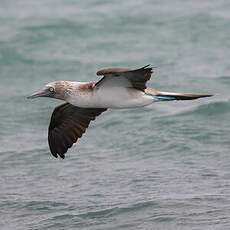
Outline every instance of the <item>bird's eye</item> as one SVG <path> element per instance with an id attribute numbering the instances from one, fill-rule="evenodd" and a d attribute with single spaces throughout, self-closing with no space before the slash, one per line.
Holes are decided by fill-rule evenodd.
<path id="1" fill-rule="evenodd" d="M 54 92 L 54 88 L 53 87 L 49 87 L 49 91 L 52 92 Z"/>

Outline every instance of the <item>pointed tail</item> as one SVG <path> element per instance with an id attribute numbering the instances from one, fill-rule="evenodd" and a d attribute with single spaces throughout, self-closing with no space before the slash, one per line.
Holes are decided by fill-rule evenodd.
<path id="1" fill-rule="evenodd" d="M 191 94 L 179 93 L 175 93 L 159 91 L 155 89 L 151 88 L 146 88 L 145 91 L 145 93 L 154 97 L 159 100 L 165 101 L 178 100 L 192 100 L 204 97 L 210 97 L 214 95 L 212 94 Z"/>

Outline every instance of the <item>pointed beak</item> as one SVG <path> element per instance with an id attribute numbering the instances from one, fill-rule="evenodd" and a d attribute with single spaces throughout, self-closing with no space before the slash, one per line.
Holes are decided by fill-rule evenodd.
<path id="1" fill-rule="evenodd" d="M 42 90 L 37 92 L 36 92 L 29 96 L 27 96 L 27 99 L 33 99 L 39 97 L 45 97 L 49 96 L 49 92 L 46 90 Z"/>

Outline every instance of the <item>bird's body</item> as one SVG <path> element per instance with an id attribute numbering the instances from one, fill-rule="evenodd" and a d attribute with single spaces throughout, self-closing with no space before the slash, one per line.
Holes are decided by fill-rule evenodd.
<path id="1" fill-rule="evenodd" d="M 108 109 L 115 109 L 132 108 L 145 106 L 157 101 L 186 100 L 190 100 L 199 98 L 213 96 L 210 94 L 193 94 L 173 93 L 165 92 L 146 87 L 146 82 L 150 79 L 152 72 L 152 67 L 146 66 L 138 69 L 132 70 L 124 68 L 114 68 L 104 69 L 97 72 L 97 75 L 104 75 L 98 82 L 81 82 L 59 81 L 48 83 L 42 91 L 35 93 L 27 98 L 48 97 L 64 100 L 66 103 L 56 107 L 52 115 L 49 127 L 48 139 L 51 152 L 55 157 L 59 156 L 64 158 L 66 152 L 82 135 L 85 131 L 91 121 Z"/>
<path id="2" fill-rule="evenodd" d="M 65 100 L 69 103 L 78 107 L 85 108 L 103 108 L 116 109 L 129 108 L 140 107 L 148 105 L 152 103 L 157 100 L 153 97 L 149 95 L 142 91 L 129 87 L 116 86 L 112 87 L 97 87 L 95 82 L 68 82 L 68 85 L 72 85 L 71 89 L 67 92 Z"/>

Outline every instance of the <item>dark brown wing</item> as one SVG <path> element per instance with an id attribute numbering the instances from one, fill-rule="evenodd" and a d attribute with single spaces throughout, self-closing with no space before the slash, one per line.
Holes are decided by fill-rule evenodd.
<path id="1" fill-rule="evenodd" d="M 125 68 L 111 68 L 99 70 L 97 73 L 97 75 L 104 75 L 104 76 L 101 80 L 96 83 L 96 86 L 98 86 L 107 80 L 108 80 L 112 77 L 123 77 L 127 79 L 131 83 L 134 88 L 144 91 L 146 88 L 146 83 L 151 77 L 152 72 L 153 72 L 151 67 L 148 66 L 150 65 L 147 65 L 143 67 L 138 69 L 132 70 Z"/>
<path id="2" fill-rule="evenodd" d="M 68 103 L 63 103 L 65 104 L 60 105 L 54 109 L 51 119 L 48 131 L 48 140 L 51 153 L 55 157 L 61 156 L 64 160 L 65 154 L 70 147 L 82 136 L 86 129 L 89 125 L 90 121 L 95 120 L 96 116 L 100 115 L 100 114 L 108 109 L 101 108 L 94 108 L 90 109 L 86 108 L 80 108 L 72 105 Z"/>
<path id="3" fill-rule="evenodd" d="M 103 75 L 110 74 L 114 74 L 115 76 L 116 72 L 119 76 L 119 73 L 127 72 L 128 71 L 132 71 L 131 69 L 127 68 L 108 68 L 100 70 L 97 72 L 97 74 L 98 76 Z"/>

